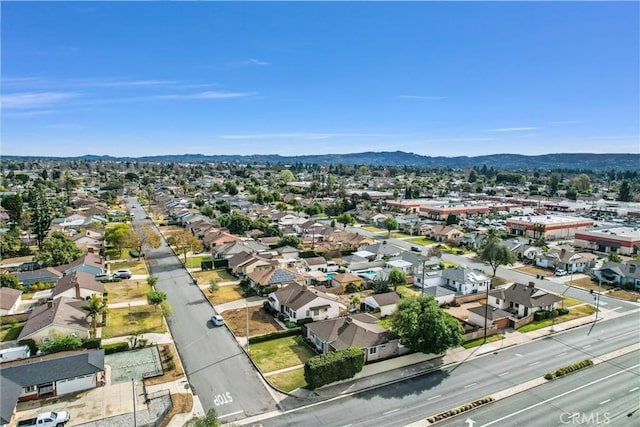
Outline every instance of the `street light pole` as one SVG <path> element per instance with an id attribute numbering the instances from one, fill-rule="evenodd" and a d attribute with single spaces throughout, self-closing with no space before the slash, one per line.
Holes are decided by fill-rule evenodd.
<path id="1" fill-rule="evenodd" d="M 246 337 L 247 341 L 246 348 L 248 354 L 250 352 L 249 335 L 249 312 L 248 299 L 245 298 L 246 306 Z"/>
<path id="2" fill-rule="evenodd" d="M 422 275 L 421 292 L 421 296 L 424 296 L 425 276 L 425 270 L 426 258 L 423 258 L 422 263 Z"/>
<path id="3" fill-rule="evenodd" d="M 134 427 L 137 427 L 137 412 L 136 414 L 137 409 L 136 394 L 135 379 L 133 378 L 130 380 L 132 381 L 133 399 L 133 413 Z"/>

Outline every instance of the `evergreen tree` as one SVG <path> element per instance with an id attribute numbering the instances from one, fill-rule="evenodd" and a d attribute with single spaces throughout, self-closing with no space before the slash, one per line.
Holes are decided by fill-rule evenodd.
<path id="1" fill-rule="evenodd" d="M 30 221 L 31 231 L 35 236 L 39 251 L 42 250 L 42 245 L 48 233 L 52 220 L 52 212 L 51 207 L 42 188 L 43 187 L 38 187 L 30 204 L 31 219 Z"/>

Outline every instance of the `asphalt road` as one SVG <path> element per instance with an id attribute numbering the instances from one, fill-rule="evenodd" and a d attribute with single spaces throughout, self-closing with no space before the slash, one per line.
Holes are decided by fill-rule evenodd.
<path id="1" fill-rule="evenodd" d="M 199 398 L 205 411 L 215 407 L 221 421 L 229 422 L 275 409 L 275 403 L 258 374 L 227 327 L 214 327 L 209 320 L 215 312 L 168 245 L 163 239 L 162 247 L 147 253 L 147 258 L 152 275 L 159 277 L 156 288 L 166 293 L 168 300 L 173 308 L 173 314 L 166 318 L 193 391 Z M 130 197 L 124 200 L 130 211 L 135 214 L 135 222 L 143 222 L 152 225 L 137 199 Z"/>
<path id="2" fill-rule="evenodd" d="M 437 425 L 456 427 L 472 425 L 476 427 L 502 426 L 506 425 L 513 426 L 540 427 L 569 425 L 594 426 L 598 425 L 621 426 L 640 425 L 640 352 L 636 351 L 601 364 L 596 365 L 510 397 L 490 404 L 443 422 Z"/>
<path id="3" fill-rule="evenodd" d="M 608 353 L 639 341 L 638 320 L 635 314 L 598 322 L 595 326 L 588 325 L 514 347 L 499 350 L 499 343 L 495 343 L 496 352 L 414 378 L 368 391 L 316 404 L 311 407 L 295 408 L 277 416 L 259 422 L 265 426 L 404 426 L 438 413 L 542 376 L 548 372 L 584 359 Z M 295 403 L 286 400 L 280 403 L 284 408 L 293 407 Z"/>

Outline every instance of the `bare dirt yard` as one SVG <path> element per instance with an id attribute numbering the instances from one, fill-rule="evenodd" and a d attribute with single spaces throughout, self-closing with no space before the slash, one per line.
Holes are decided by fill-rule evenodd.
<path id="1" fill-rule="evenodd" d="M 254 336 L 263 335 L 272 332 L 278 331 L 283 329 L 274 319 L 271 315 L 266 312 L 261 306 L 248 308 L 249 314 L 249 337 Z M 236 336 L 246 337 L 247 333 L 247 308 L 237 309 L 225 311 L 221 313 L 225 321 L 228 326 Z"/>

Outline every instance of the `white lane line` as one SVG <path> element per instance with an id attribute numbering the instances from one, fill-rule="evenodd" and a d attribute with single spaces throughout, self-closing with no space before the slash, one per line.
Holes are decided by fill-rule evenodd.
<path id="1" fill-rule="evenodd" d="M 616 307 L 612 309 L 611 310 L 611 311 L 615 311 L 620 309 L 623 308 L 619 306 L 617 307 Z"/>
<path id="2" fill-rule="evenodd" d="M 492 425 L 498 423 L 514 416 L 532 409 L 539 406 L 544 405 L 549 402 L 565 396 L 608 379 L 623 373 L 627 372 L 640 366 L 640 364 L 636 364 L 636 365 L 609 375 L 598 379 L 558 395 L 535 404 L 512 413 L 487 423 L 480 427 L 484 427 Z"/>
<path id="3" fill-rule="evenodd" d="M 441 397 L 441 395 L 435 395 L 437 396 L 433 396 L 427 399 L 427 400 L 431 400 Z"/>
<path id="4" fill-rule="evenodd" d="M 515 356 L 519 357 L 523 357 L 523 355 L 522 354 L 516 353 Z"/>
<path id="5" fill-rule="evenodd" d="M 352 425 L 353 424 L 349 424 L 345 425 L 340 427 L 351 427 Z"/>
<path id="6" fill-rule="evenodd" d="M 561 356 L 565 355 L 568 353 L 564 352 L 562 353 L 561 353 L 557 355 L 558 357 Z"/>
<path id="7" fill-rule="evenodd" d="M 607 338 L 603 338 L 602 341 L 607 341 L 613 339 L 614 339 L 628 335 L 634 334 L 638 335 L 638 331 L 630 331 L 628 332 L 612 336 Z"/>
<path id="8" fill-rule="evenodd" d="M 239 414 L 243 413 L 245 411 L 240 410 L 235 412 L 222 415 L 219 415 L 218 418 L 223 418 Z"/>
<path id="9" fill-rule="evenodd" d="M 607 399 L 607 400 L 600 402 L 599 405 L 602 405 L 607 403 L 611 401 L 611 399 Z"/>
<path id="10" fill-rule="evenodd" d="M 532 363 L 528 366 L 534 366 L 540 363 L 541 362 L 537 361 Z"/>
<path id="11" fill-rule="evenodd" d="M 383 413 L 383 415 L 388 415 L 396 412 L 401 410 L 401 408 L 396 408 L 398 409 L 394 409 Z"/>
<path id="12" fill-rule="evenodd" d="M 507 375 L 511 372 L 508 371 L 506 372 L 504 372 L 500 374 L 498 374 L 499 377 Z"/>
<path id="13" fill-rule="evenodd" d="M 640 387 L 635 387 L 631 389 L 630 388 L 629 392 L 633 392 L 638 390 L 639 388 L 640 390 Z"/>
<path id="14" fill-rule="evenodd" d="M 477 383 L 470 383 L 472 384 L 465 385 L 464 388 L 467 388 L 477 385 Z"/>

